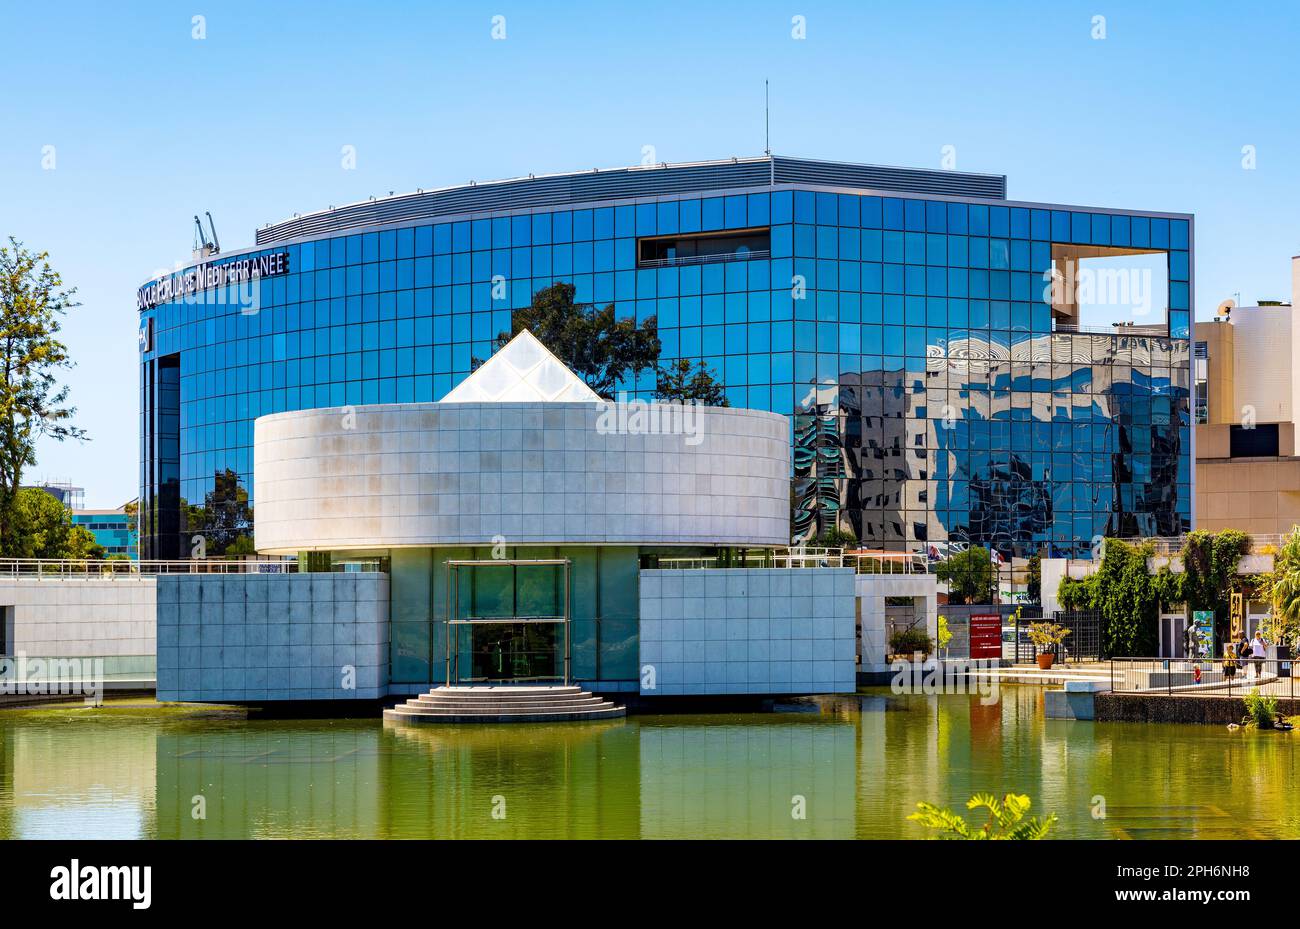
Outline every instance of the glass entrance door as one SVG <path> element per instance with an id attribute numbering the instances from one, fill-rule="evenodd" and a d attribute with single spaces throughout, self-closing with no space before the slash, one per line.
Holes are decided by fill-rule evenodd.
<path id="1" fill-rule="evenodd" d="M 529 682 L 558 681 L 569 683 L 570 665 L 569 612 L 570 562 L 566 559 L 448 560 L 449 575 L 446 632 L 446 683 Z"/>
<path id="2" fill-rule="evenodd" d="M 561 623 L 476 623 L 471 625 L 469 675 L 462 675 L 461 682 L 513 681 L 518 682 L 560 680 L 563 676 L 561 643 L 558 634 Z"/>

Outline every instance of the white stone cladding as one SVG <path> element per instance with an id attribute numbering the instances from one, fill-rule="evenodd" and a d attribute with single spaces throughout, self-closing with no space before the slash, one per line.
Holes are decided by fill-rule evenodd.
<path id="1" fill-rule="evenodd" d="M 122 576 L 110 578 L 52 576 L 48 577 L 13 577 L 0 580 L 0 607 L 13 607 L 7 637 L 7 654 L 23 653 L 36 657 L 90 657 L 153 656 L 155 651 L 155 622 L 156 590 L 154 577 Z"/>
<path id="2" fill-rule="evenodd" d="M 248 702 L 329 699 L 334 700 L 375 699 L 386 695 L 389 655 L 389 578 L 387 574 L 359 572 L 291 574 L 165 575 L 158 576 L 157 699 L 212 702 Z"/>
<path id="3" fill-rule="evenodd" d="M 640 573 L 640 636 L 641 694 L 645 696 L 852 693 L 856 688 L 854 571 L 849 568 L 644 569 Z"/>
<path id="4" fill-rule="evenodd" d="M 789 543 L 790 471 L 788 418 L 756 410 L 701 407 L 693 434 L 629 434 L 617 424 L 635 427 L 631 405 L 580 403 L 421 403 L 317 409 L 258 417 L 254 432 L 255 543 L 261 552 L 488 543 L 498 535 L 509 543 L 779 545 Z"/>

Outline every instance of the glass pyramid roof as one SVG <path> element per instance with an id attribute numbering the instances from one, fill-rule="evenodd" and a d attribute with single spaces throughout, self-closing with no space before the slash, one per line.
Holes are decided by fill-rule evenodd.
<path id="1" fill-rule="evenodd" d="M 526 329 L 521 332 L 439 401 L 443 403 L 498 402 L 600 402 L 601 398 Z"/>

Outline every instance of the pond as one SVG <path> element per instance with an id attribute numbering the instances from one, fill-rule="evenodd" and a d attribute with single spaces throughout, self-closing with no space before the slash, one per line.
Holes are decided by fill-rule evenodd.
<path id="1" fill-rule="evenodd" d="M 886 690 L 784 705 L 772 713 L 712 715 L 643 715 L 597 724 L 401 727 L 370 719 L 294 720 L 129 717 L 106 709 L 0 715 L 0 835 L 11 838 L 509 838 L 921 838 L 925 831 L 905 819 L 920 799 L 959 808 L 972 793 L 1014 791 L 1032 796 L 1035 811 L 1059 814 L 1058 836 L 1087 838 L 1300 837 L 1300 796 L 1293 788 L 1300 734 L 1233 732 L 1217 726 L 1106 724 L 1044 719 L 1040 688 L 1004 687 L 996 704 L 958 695 L 893 695 Z"/>

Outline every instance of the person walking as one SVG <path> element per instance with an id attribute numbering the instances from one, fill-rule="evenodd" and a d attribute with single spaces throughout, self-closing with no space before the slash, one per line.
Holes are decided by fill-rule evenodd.
<path id="1" fill-rule="evenodd" d="M 1250 643 L 1250 651 L 1256 671 L 1256 676 L 1262 677 L 1264 669 L 1264 664 L 1267 654 L 1267 645 L 1257 628 Z"/>
<path id="2" fill-rule="evenodd" d="M 1234 645 L 1228 644 L 1224 648 L 1224 659 L 1222 663 L 1222 672 L 1225 679 L 1231 684 L 1239 665 L 1235 659 L 1236 655 Z"/>
<path id="3" fill-rule="evenodd" d="M 1248 679 L 1253 676 L 1253 665 L 1248 659 L 1250 652 L 1249 643 L 1243 628 L 1238 633 L 1237 637 L 1234 643 L 1234 654 L 1237 660 L 1238 667 L 1245 672 Z"/>

